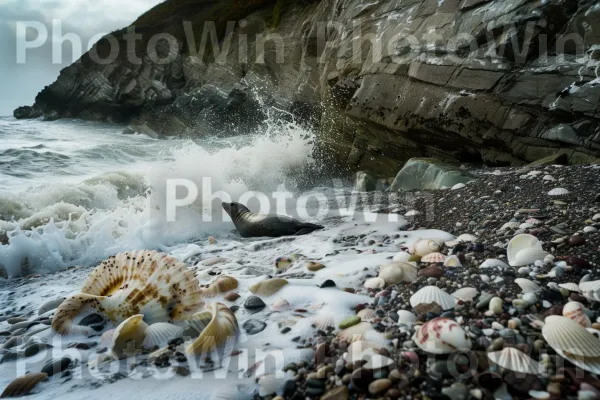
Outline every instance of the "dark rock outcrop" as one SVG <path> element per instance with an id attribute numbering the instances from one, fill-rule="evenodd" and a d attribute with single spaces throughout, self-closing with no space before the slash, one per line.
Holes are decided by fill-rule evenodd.
<path id="1" fill-rule="evenodd" d="M 110 39 L 103 39 L 78 62 L 63 70 L 57 81 L 39 93 L 33 108 L 14 111 L 18 119 L 43 115 L 49 118 L 68 117 L 131 122 L 130 130 L 154 135 L 235 133 L 234 126 L 245 132 L 264 121 L 267 106 L 310 124 L 317 132 L 322 153 L 331 161 L 354 170 L 367 170 L 384 177 L 393 176 L 410 157 L 434 157 L 448 161 L 519 165 L 561 153 L 571 164 L 590 162 L 600 157 L 600 7 L 592 0 L 397 0 L 377 2 L 365 0 L 227 0 L 221 1 L 201 0 L 181 2 L 168 0 L 141 17 L 134 25 L 143 38 L 126 52 L 125 30 L 114 33 L 120 46 L 117 58 L 105 64 L 93 60 L 110 56 Z M 206 35 L 206 50 L 197 52 L 204 29 L 213 26 L 217 42 Z M 156 39 L 155 33 L 169 33 L 175 40 Z M 184 21 L 190 21 L 194 33 L 187 36 Z"/>

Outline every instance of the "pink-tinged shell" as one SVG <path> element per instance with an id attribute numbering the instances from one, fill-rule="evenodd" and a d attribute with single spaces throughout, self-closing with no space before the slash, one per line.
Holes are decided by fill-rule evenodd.
<path id="1" fill-rule="evenodd" d="M 416 332 L 413 339 L 417 346 L 428 353 L 437 354 L 448 354 L 457 351 L 466 351 L 471 349 L 472 345 L 471 341 L 464 330 L 456 321 L 446 318 L 436 318 L 421 326 Z"/>
<path id="2" fill-rule="evenodd" d="M 569 302 L 564 306 L 563 311 L 563 316 L 572 320 L 576 322 L 585 328 L 591 327 L 591 321 L 587 316 L 584 311 L 584 307 L 581 303 L 577 302 Z"/>
<path id="3" fill-rule="evenodd" d="M 278 298 L 278 299 L 274 301 L 271 307 L 272 310 L 285 310 L 289 308 L 290 306 L 289 302 L 285 299 L 281 298 Z"/>
<path id="4" fill-rule="evenodd" d="M 446 257 L 442 254 L 438 252 L 434 252 L 422 257 L 421 262 L 428 263 L 442 263 L 445 261 Z"/>

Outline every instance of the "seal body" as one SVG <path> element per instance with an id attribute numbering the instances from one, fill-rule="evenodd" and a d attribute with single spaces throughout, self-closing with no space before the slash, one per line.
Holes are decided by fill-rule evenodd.
<path id="1" fill-rule="evenodd" d="M 239 203 L 222 203 L 222 205 L 233 221 L 238 231 L 242 237 L 275 237 L 299 235 L 304 235 L 323 228 L 323 226 L 302 222 L 286 216 L 261 214 L 253 213 L 245 206 Z"/>

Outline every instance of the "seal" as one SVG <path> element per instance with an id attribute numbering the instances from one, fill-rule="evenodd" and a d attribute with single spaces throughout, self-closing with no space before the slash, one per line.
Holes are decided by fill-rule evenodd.
<path id="1" fill-rule="evenodd" d="M 238 231 L 242 237 L 276 237 L 308 234 L 316 230 L 325 228 L 319 225 L 299 221 L 286 216 L 278 215 L 262 214 L 252 213 L 245 205 L 238 203 L 224 203 L 221 204 L 233 221 Z"/>

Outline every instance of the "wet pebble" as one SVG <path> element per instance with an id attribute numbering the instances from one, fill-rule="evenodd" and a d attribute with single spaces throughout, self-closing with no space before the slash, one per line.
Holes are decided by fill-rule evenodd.
<path id="1" fill-rule="evenodd" d="M 250 335 L 254 335 L 259 333 L 263 331 L 266 327 L 267 325 L 265 322 L 257 320 L 251 319 L 247 321 L 242 325 L 242 326 L 245 331 Z"/>

